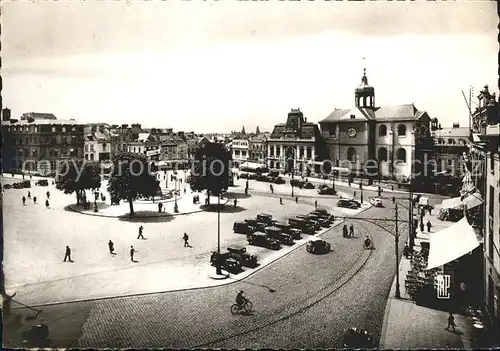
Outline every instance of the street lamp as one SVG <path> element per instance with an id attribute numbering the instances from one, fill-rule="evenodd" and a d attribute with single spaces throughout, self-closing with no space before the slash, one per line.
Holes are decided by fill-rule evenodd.
<path id="1" fill-rule="evenodd" d="M 94 193 L 95 198 L 94 205 L 94 210 L 92 211 L 97 212 L 98 212 L 97 201 L 99 195 L 99 191 L 96 189 Z"/>
<path id="2" fill-rule="evenodd" d="M 361 191 L 360 196 L 360 200 L 362 205 L 363 203 L 363 192 L 362 179 L 359 181 L 361 181 L 359 187 Z"/>
<path id="3" fill-rule="evenodd" d="M 220 244 L 220 193 L 218 193 L 218 202 L 217 209 L 218 217 L 217 224 L 218 222 L 217 241 L 217 253 L 216 270 L 216 274 L 218 275 L 222 275 L 221 267 L 221 263 Z"/>
<path id="4" fill-rule="evenodd" d="M 395 244 L 396 266 L 396 282 L 395 297 L 398 299 L 402 298 L 401 297 L 400 289 L 399 276 L 399 240 L 398 219 L 398 206 L 396 202 L 395 207 Z"/>
<path id="5" fill-rule="evenodd" d="M 175 195 L 174 202 L 174 213 L 178 213 L 179 211 L 178 212 L 177 195 L 177 175 L 174 175 L 174 181 L 175 179 L 174 188 L 174 197 Z"/>

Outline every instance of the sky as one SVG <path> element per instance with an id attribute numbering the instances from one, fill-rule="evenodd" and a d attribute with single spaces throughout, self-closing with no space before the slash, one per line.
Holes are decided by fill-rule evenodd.
<path id="1" fill-rule="evenodd" d="M 495 1 L 465 2 L 311 2 L 269 1 L 265 2 L 209 1 L 135 1 L 122 1 L 81 1 L 37 2 L 2 1 L 2 50 L 3 104 L 12 110 L 13 118 L 30 111 L 53 113 L 60 119 L 74 118 L 81 122 L 140 123 L 145 127 L 168 127 L 178 130 L 202 132 L 228 132 L 232 130 L 271 130 L 275 124 L 284 122 L 291 108 L 300 108 L 309 121 L 318 122 L 336 108 L 354 108 L 354 90 L 360 83 L 364 67 L 367 71 L 368 81 L 375 89 L 377 106 L 383 106 L 414 103 L 416 107 L 439 119 L 444 127 L 458 121 L 462 127 L 468 123 L 468 110 L 462 94 L 474 86 L 474 96 L 487 84 L 498 94 L 498 19 Z"/>

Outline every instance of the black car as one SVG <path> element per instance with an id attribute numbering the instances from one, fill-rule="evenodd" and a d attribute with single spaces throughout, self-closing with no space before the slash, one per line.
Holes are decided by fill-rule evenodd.
<path id="1" fill-rule="evenodd" d="M 373 336 L 368 333 L 367 331 L 360 328 L 354 328 L 349 328 L 344 335 L 343 340 L 343 348 L 354 349 L 372 349 L 376 347 L 374 341 Z"/>
<path id="2" fill-rule="evenodd" d="M 295 179 L 291 179 L 290 182 L 291 185 L 295 187 L 297 187 L 301 189 L 305 187 L 306 182 L 301 180 Z"/>
<path id="3" fill-rule="evenodd" d="M 330 226 L 332 222 L 326 218 L 318 215 L 316 214 L 310 214 L 309 213 L 308 218 L 314 221 L 319 223 L 321 227 L 325 227 L 325 228 Z"/>
<path id="4" fill-rule="evenodd" d="M 247 234 L 251 234 L 255 232 L 256 230 L 256 228 L 252 226 L 248 223 L 243 221 L 238 221 L 233 224 L 233 231 L 236 233 Z"/>
<path id="5" fill-rule="evenodd" d="M 291 236 L 294 240 L 298 240 L 301 239 L 301 230 L 297 228 L 295 228 L 288 224 L 280 222 L 276 222 L 275 224 L 274 222 L 274 226 L 280 229 L 281 229 L 282 232 Z"/>
<path id="6" fill-rule="evenodd" d="M 240 173 L 239 176 L 239 178 L 243 179 L 247 179 L 249 178 L 249 174 L 247 173 Z"/>
<path id="7" fill-rule="evenodd" d="M 271 238 L 277 240 L 282 243 L 286 245 L 293 245 L 294 243 L 293 239 L 290 235 L 282 233 L 281 229 L 277 227 L 266 227 L 265 230 L 266 234 Z"/>
<path id="8" fill-rule="evenodd" d="M 313 224 L 307 220 L 302 219 L 298 218 L 290 218 L 288 222 L 292 228 L 296 228 L 302 231 L 303 233 L 308 234 L 314 234 L 315 232 L 315 228 Z"/>
<path id="9" fill-rule="evenodd" d="M 353 209 L 357 209 L 361 207 L 361 205 L 358 201 L 350 199 L 341 199 L 337 202 L 337 206 L 340 207 L 348 208 Z"/>
<path id="10" fill-rule="evenodd" d="M 264 175 L 258 175 L 256 178 L 257 181 L 267 181 L 268 177 Z"/>
<path id="11" fill-rule="evenodd" d="M 300 219 L 302 219 L 307 221 L 313 226 L 316 231 L 321 229 L 321 226 L 319 222 L 309 217 L 311 216 L 308 215 L 297 215 L 296 217 Z"/>
<path id="12" fill-rule="evenodd" d="M 251 268 L 255 268 L 258 264 L 258 260 L 257 256 L 253 255 L 250 254 L 246 252 L 246 247 L 242 246 L 238 246 L 234 245 L 227 248 L 228 252 L 225 255 L 228 257 L 233 259 L 237 261 L 243 266 Z"/>
<path id="13" fill-rule="evenodd" d="M 324 187 L 318 190 L 318 194 L 323 195 L 336 195 L 336 193 L 337 193 L 335 189 L 328 187 Z"/>
<path id="14" fill-rule="evenodd" d="M 331 249 L 331 245 L 325 241 L 320 239 L 316 239 L 318 240 L 313 240 L 309 241 L 306 245 L 306 251 L 313 254 L 318 253 L 326 253 L 330 251 Z"/>
<path id="15" fill-rule="evenodd" d="M 282 178 L 278 176 L 279 177 L 274 177 L 272 181 L 275 184 L 285 184 L 285 180 Z"/>
<path id="16" fill-rule="evenodd" d="M 330 221 L 333 222 L 335 221 L 335 219 L 334 215 L 332 215 L 325 210 L 323 209 L 317 209 L 313 211 L 309 214 L 320 216 L 319 217 L 325 218 Z"/>
<path id="17" fill-rule="evenodd" d="M 48 180 L 44 179 L 42 179 L 37 181 L 36 180 L 35 185 L 40 186 L 47 186 L 49 185 Z"/>
<path id="18" fill-rule="evenodd" d="M 273 221 L 272 215 L 264 213 L 259 213 L 261 214 L 257 214 L 256 218 L 258 222 L 267 223 L 265 224 L 272 225 L 275 221 L 274 219 Z"/>
<path id="19" fill-rule="evenodd" d="M 328 185 L 324 184 L 322 184 L 318 186 L 318 188 L 319 190 L 328 188 Z"/>
<path id="20" fill-rule="evenodd" d="M 247 236 L 248 243 L 251 245 L 262 246 L 270 249 L 277 250 L 281 248 L 280 242 L 267 236 L 265 233 L 261 232 L 256 232 L 252 234 Z"/>
<path id="21" fill-rule="evenodd" d="M 272 177 L 279 177 L 279 173 L 280 175 L 279 171 L 275 170 L 272 170 L 269 172 L 269 176 Z"/>
<path id="22" fill-rule="evenodd" d="M 255 228 L 256 228 L 257 231 L 264 231 L 265 227 L 269 225 L 266 223 L 261 222 L 255 219 L 246 219 L 243 221 L 247 223 L 251 226 Z"/>
<path id="23" fill-rule="evenodd" d="M 305 184 L 304 182 L 303 188 L 306 189 L 314 189 L 315 187 L 312 183 L 308 182 L 306 182 Z"/>

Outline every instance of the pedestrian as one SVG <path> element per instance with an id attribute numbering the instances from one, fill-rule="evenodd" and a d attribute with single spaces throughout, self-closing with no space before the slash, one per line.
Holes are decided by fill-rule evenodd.
<path id="1" fill-rule="evenodd" d="M 69 246 L 66 246 L 65 254 L 63 262 L 66 262 L 67 258 L 69 262 L 72 262 L 71 257 L 71 250 Z"/>
<path id="2" fill-rule="evenodd" d="M 48 199 L 50 199 L 50 193 L 48 190 L 46 194 Z"/>
<path id="3" fill-rule="evenodd" d="M 391 191 L 394 191 L 394 186 L 392 184 L 391 189 Z"/>
<path id="4" fill-rule="evenodd" d="M 392 196 L 392 203 L 395 204 L 396 200 L 394 196 Z"/>
<path id="5" fill-rule="evenodd" d="M 245 195 L 248 195 L 248 187 L 246 187 L 245 190 Z"/>
<path id="6" fill-rule="evenodd" d="M 31 195 L 30 191 L 28 191 L 27 198 L 31 198 Z"/>
<path id="7" fill-rule="evenodd" d="M 188 237 L 187 233 L 184 233 L 183 237 L 184 243 L 184 247 L 189 247 L 189 242 L 188 244 L 189 236 Z"/>
<path id="8" fill-rule="evenodd" d="M 237 205 L 237 200 L 235 197 L 234 202 L 234 207 L 238 206 Z"/>
<path id="9" fill-rule="evenodd" d="M 184 187 L 184 194 L 186 194 L 186 187 Z"/>
<path id="10" fill-rule="evenodd" d="M 110 240 L 109 239 L 108 246 L 110 254 L 114 254 L 114 243 Z"/>
<path id="11" fill-rule="evenodd" d="M 351 224 L 349 228 L 349 236 L 354 237 L 354 228 L 352 224 Z"/>
<path id="12" fill-rule="evenodd" d="M 353 196 L 355 199 L 356 195 L 356 191 L 353 192 Z"/>
<path id="13" fill-rule="evenodd" d="M 49 205 L 49 201 L 50 200 L 46 199 L 45 204 L 46 208 L 49 208 L 50 204 Z"/>
<path id="14" fill-rule="evenodd" d="M 345 238 L 349 236 L 349 233 L 347 225 L 344 225 L 343 228 L 343 237 Z"/>
<path id="15" fill-rule="evenodd" d="M 161 203 L 162 202 L 158 203 L 158 212 L 161 213 L 162 211 L 163 204 Z"/>
<path id="16" fill-rule="evenodd" d="M 131 247 L 130 245 L 130 257 L 132 262 L 134 262 L 134 258 L 135 250 L 132 245 Z"/>
<path id="17" fill-rule="evenodd" d="M 454 332 L 455 330 L 456 325 L 455 323 L 453 314 L 450 311 L 449 313 L 448 320 L 448 324 L 446 328 L 445 329 L 445 330 L 449 330 L 450 327 L 452 327 Z"/>
<path id="18" fill-rule="evenodd" d="M 423 222 L 420 222 L 420 230 L 422 234 L 424 231 L 424 226 Z"/>
<path id="19" fill-rule="evenodd" d="M 273 194 L 274 194 L 274 188 L 272 184 L 270 184 L 270 189 Z"/>
<path id="20" fill-rule="evenodd" d="M 427 230 L 430 234 L 432 225 L 429 219 L 427 222 Z"/>
<path id="21" fill-rule="evenodd" d="M 137 239 L 144 239 L 143 232 L 143 227 L 142 224 L 139 228 L 139 233 Z"/>
<path id="22" fill-rule="evenodd" d="M 35 196 L 34 195 L 33 200 L 33 201 L 35 205 L 37 201 L 37 197 Z"/>
<path id="23" fill-rule="evenodd" d="M 298 196 L 295 197 L 295 202 L 298 203 Z"/>
<path id="24" fill-rule="evenodd" d="M 315 209 L 317 209 L 318 205 L 318 203 L 316 199 L 315 201 Z"/>
<path id="25" fill-rule="evenodd" d="M 280 198 L 280 205 L 283 205 L 283 201 L 281 197 Z"/>
<path id="26" fill-rule="evenodd" d="M 428 209 L 429 211 L 429 215 L 433 214 L 432 213 L 432 211 L 433 207 L 431 205 Z"/>
<path id="27" fill-rule="evenodd" d="M 26 198 L 24 195 L 22 198 L 23 205 L 27 204 L 26 203 Z"/>

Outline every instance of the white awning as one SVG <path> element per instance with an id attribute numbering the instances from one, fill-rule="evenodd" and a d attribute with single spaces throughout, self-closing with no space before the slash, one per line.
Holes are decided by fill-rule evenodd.
<path id="1" fill-rule="evenodd" d="M 463 199 L 463 202 L 466 206 L 467 204 L 467 209 L 471 209 L 476 207 L 480 205 L 484 202 L 481 195 L 477 190 L 476 192 L 467 196 Z"/>
<path id="2" fill-rule="evenodd" d="M 160 167 L 162 166 L 166 166 L 169 164 L 165 161 L 158 161 L 160 162 L 156 162 L 156 166 Z"/>
<path id="3" fill-rule="evenodd" d="M 441 203 L 441 208 L 446 209 L 460 208 L 463 204 L 461 198 L 462 197 L 454 197 L 456 198 L 447 199 L 443 200 L 442 205 Z"/>
<path id="4" fill-rule="evenodd" d="M 430 269 L 438 267 L 457 259 L 470 252 L 480 245 L 475 232 L 471 225 L 468 222 L 466 216 L 464 218 L 442 231 L 430 234 L 430 249 L 427 269 Z"/>
<path id="5" fill-rule="evenodd" d="M 240 165 L 240 169 L 245 168 L 249 169 L 250 170 L 255 170 L 263 168 L 267 167 L 265 166 L 267 165 L 253 162 L 249 162 L 247 161 Z"/>

